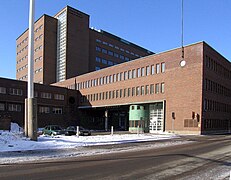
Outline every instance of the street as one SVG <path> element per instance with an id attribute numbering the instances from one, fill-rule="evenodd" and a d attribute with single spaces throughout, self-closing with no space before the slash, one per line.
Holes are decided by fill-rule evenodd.
<path id="1" fill-rule="evenodd" d="M 149 180 L 154 179 L 201 179 L 229 179 L 229 172 L 231 169 L 231 135 L 214 135 L 212 136 L 183 136 L 182 140 L 190 141 L 191 143 L 174 146 L 138 151 L 114 153 L 109 154 L 84 157 L 75 157 L 58 160 L 36 162 L 30 163 L 7 165 L 0 165 L 0 180 L 13 179 L 17 180 L 26 179 L 106 179 L 145 179 Z M 147 143 L 140 143 L 140 146 L 149 144 L 157 142 L 149 142 Z M 129 144 L 135 147 L 138 145 Z M 112 146 L 112 148 L 116 148 L 116 146 Z"/>

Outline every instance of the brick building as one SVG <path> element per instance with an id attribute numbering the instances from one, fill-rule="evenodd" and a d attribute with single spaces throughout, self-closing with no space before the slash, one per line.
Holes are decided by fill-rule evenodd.
<path id="1" fill-rule="evenodd" d="M 65 127 L 69 125 L 76 125 L 79 123 L 78 114 L 76 110 L 79 102 L 79 96 L 78 92 L 70 89 L 58 87 L 39 84 L 35 84 L 35 91 L 34 95 L 37 100 L 37 107 L 38 127 L 43 127 L 48 124 L 57 124 Z M 12 122 L 17 123 L 22 127 L 24 127 L 25 103 L 25 98 L 27 98 L 27 83 L 23 81 L 14 80 L 2 78 L 0 78 L 0 124 L 4 126 L 4 123 Z M 8 126 L 7 123 L 4 127 Z"/>
<path id="2" fill-rule="evenodd" d="M 44 84 L 49 84 L 61 81 L 83 74 L 128 61 L 151 54 L 153 53 L 141 47 L 105 31 L 89 28 L 89 15 L 68 6 L 59 12 L 53 17 L 46 15 L 44 15 L 35 22 L 34 49 L 35 53 L 34 58 L 34 82 Z M 28 29 L 17 38 L 16 42 L 17 46 L 16 53 L 17 53 L 16 60 L 16 79 L 19 80 L 27 81 L 28 63 L 27 51 L 28 43 Z"/>
<path id="3" fill-rule="evenodd" d="M 181 48 L 176 49 L 157 54 L 144 57 L 128 62 L 72 78 L 62 82 L 56 83 L 54 85 L 78 90 L 81 94 L 80 105 L 78 108 L 81 115 L 80 119 L 90 126 L 97 124 L 106 129 L 112 125 L 119 129 L 121 128 L 132 131 L 137 131 L 137 125 L 144 131 L 155 132 L 172 131 L 180 133 L 188 133 L 201 134 L 208 133 L 227 132 L 231 130 L 231 63 L 203 41 L 184 47 L 184 60 L 181 55 Z"/>

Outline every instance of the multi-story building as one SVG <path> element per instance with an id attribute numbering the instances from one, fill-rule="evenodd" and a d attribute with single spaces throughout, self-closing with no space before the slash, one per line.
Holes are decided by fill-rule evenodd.
<path id="1" fill-rule="evenodd" d="M 172 131 L 180 133 L 192 133 L 197 134 L 221 132 L 227 132 L 231 130 L 231 63 L 203 41 L 195 44 L 184 47 L 184 60 L 181 55 L 182 51 L 180 48 L 153 55 L 148 56 L 135 60 L 72 78 L 62 82 L 56 83 L 53 85 L 66 87 L 78 90 L 81 95 L 80 104 L 77 110 L 81 113 L 80 120 L 89 126 L 100 126 L 106 129 L 112 125 L 117 128 L 129 129 L 131 131 L 137 131 L 138 124 L 140 129 L 149 132 L 155 132 Z"/>
<path id="2" fill-rule="evenodd" d="M 97 70 L 141 57 L 152 54 L 153 53 L 137 45 L 102 30 L 97 30 L 89 27 L 89 15 L 67 6 L 59 12 L 53 17 L 46 15 L 44 15 L 35 22 L 34 49 L 35 53 L 34 60 L 34 82 L 45 84 L 49 84 L 65 80 L 79 75 Z M 27 53 L 28 54 L 27 46 L 28 48 L 28 29 L 24 33 L 17 38 L 16 77 L 17 80 L 27 81 L 28 61 Z"/>

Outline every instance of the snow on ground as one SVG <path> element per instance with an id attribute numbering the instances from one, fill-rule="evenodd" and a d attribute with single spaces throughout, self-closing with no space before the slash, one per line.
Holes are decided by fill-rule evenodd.
<path id="1" fill-rule="evenodd" d="M 114 134 L 113 136 L 109 135 L 82 136 L 76 137 L 78 136 L 66 136 L 62 135 L 58 136 L 46 136 L 42 135 L 38 137 L 38 141 L 31 141 L 27 138 L 23 136 L 23 132 L 12 130 L 10 132 L 6 131 L 2 131 L 0 137 L 0 152 L 13 151 L 26 151 L 31 150 L 54 149 L 58 149 L 75 148 L 85 146 L 107 145 L 112 144 L 117 144 L 134 142 L 151 141 L 166 139 L 174 138 L 178 137 L 176 135 L 168 134 L 162 134 L 157 135 L 147 134 L 120 134 L 122 135 Z M 20 129 L 17 126 L 16 129 Z"/>
<path id="2" fill-rule="evenodd" d="M 38 137 L 38 141 L 33 141 L 23 136 L 23 130 L 17 124 L 11 123 L 11 131 L 0 131 L 0 164 L 21 162 L 30 161 L 42 160 L 46 159 L 67 157 L 74 156 L 83 156 L 99 154 L 116 152 L 121 151 L 128 151 L 134 150 L 134 147 L 120 148 L 122 149 L 116 148 L 111 149 L 103 148 L 96 148 L 100 145 L 106 145 L 121 144 L 135 142 L 155 141 L 160 140 L 176 138 L 179 136 L 172 134 L 114 134 L 113 136 L 109 135 L 103 135 L 81 136 L 66 136 L 62 135 L 58 136 L 46 136 L 42 135 Z M 149 148 L 167 146 L 173 145 L 173 142 L 153 144 L 145 147 L 141 146 L 146 149 Z M 181 143 L 180 141 L 174 143 Z M 93 147 L 95 148 L 88 148 Z"/>

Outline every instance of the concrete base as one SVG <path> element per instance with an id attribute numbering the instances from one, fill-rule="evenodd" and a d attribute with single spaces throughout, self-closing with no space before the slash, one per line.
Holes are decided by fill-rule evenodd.
<path id="1" fill-rule="evenodd" d="M 37 141 L 37 99 L 33 98 L 29 98 L 27 99 L 28 107 L 27 112 L 28 118 L 27 123 L 28 121 L 28 136 L 31 140 L 36 141 Z"/>

